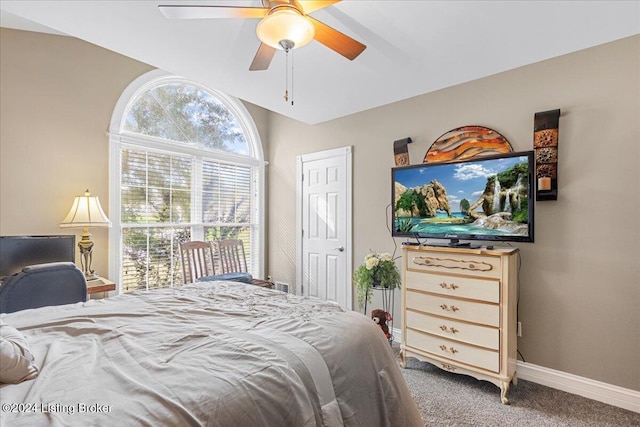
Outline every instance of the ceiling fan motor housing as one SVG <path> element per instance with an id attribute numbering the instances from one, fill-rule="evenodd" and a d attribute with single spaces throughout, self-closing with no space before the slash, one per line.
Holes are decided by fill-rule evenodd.
<path id="1" fill-rule="evenodd" d="M 288 3 L 278 3 L 271 8 L 267 16 L 259 22 L 256 31 L 259 39 L 264 43 L 274 48 L 287 51 L 291 49 L 301 47 L 313 40 L 315 33 L 315 29 L 312 23 L 294 6 Z"/>

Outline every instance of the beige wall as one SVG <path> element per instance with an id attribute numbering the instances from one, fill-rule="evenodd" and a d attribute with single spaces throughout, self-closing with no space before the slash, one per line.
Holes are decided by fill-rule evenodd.
<path id="1" fill-rule="evenodd" d="M 74 198 L 88 188 L 93 195 L 99 196 L 103 208 L 109 216 L 108 155 L 108 138 L 106 133 L 116 101 L 128 84 L 141 74 L 152 69 L 147 65 L 73 38 L 7 29 L 2 28 L 0 34 L 0 235 L 76 234 L 76 242 L 80 239 L 81 229 L 59 228 L 59 224 L 70 208 Z M 106 276 L 108 271 L 108 229 L 92 228 L 91 232 L 95 241 L 93 266 L 97 273 Z"/>
<path id="2" fill-rule="evenodd" d="M 394 243 L 387 233 L 385 211 L 390 201 L 390 172 L 393 140 L 410 136 L 415 142 L 409 146 L 412 163 L 420 162 L 431 142 L 443 133 L 460 125 L 477 124 L 495 128 L 509 139 L 516 150 L 532 149 L 533 113 L 561 107 L 559 201 L 536 204 L 536 243 L 518 245 L 522 250 L 520 313 L 524 334 L 518 345 L 527 362 L 640 391 L 640 311 L 637 307 L 640 300 L 640 224 L 634 219 L 639 209 L 640 155 L 640 37 L 635 37 L 314 126 L 305 125 L 248 104 L 266 148 L 268 191 L 268 271 L 275 279 L 295 283 L 295 155 L 349 145 L 354 145 L 354 261 L 357 265 L 368 250 L 393 251 Z M 72 38 L 1 29 L 0 40 L 0 234 L 58 234 L 70 231 L 57 227 L 75 196 L 88 187 L 108 210 L 108 139 L 105 133 L 116 101 L 128 83 L 152 67 Z M 94 229 L 97 255 L 94 264 L 98 273 L 107 274 L 107 230 Z"/>
<path id="3" fill-rule="evenodd" d="M 535 244 L 520 244 L 522 259 L 519 313 L 524 335 L 519 340 L 519 349 L 527 362 L 640 391 L 640 223 L 636 218 L 640 205 L 640 40 L 637 36 L 389 105 L 311 127 L 273 113 L 269 125 L 269 201 L 279 209 L 270 211 L 269 272 L 276 279 L 295 283 L 295 155 L 350 145 L 354 146 L 353 168 L 354 264 L 358 265 L 368 249 L 393 252 L 394 242 L 387 231 L 385 211 L 390 201 L 390 169 L 393 165 L 392 141 L 410 136 L 414 142 L 409 145 L 411 162 L 420 163 L 431 143 L 444 132 L 463 125 L 485 125 L 502 133 L 517 151 L 533 149 L 533 113 L 561 108 L 559 152 L 559 200 L 536 203 Z"/>

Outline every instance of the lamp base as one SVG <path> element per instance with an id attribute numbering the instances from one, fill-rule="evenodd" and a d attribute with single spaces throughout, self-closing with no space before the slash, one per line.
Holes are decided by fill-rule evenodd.
<path id="1" fill-rule="evenodd" d="M 98 277 L 91 268 L 92 258 L 92 252 L 94 243 L 91 239 L 91 235 L 88 230 L 88 227 L 84 227 L 81 239 L 78 243 L 79 251 L 80 249 L 82 267 L 86 280 L 92 280 Z"/>
<path id="2" fill-rule="evenodd" d="M 83 273 L 85 274 L 85 279 L 88 281 L 95 280 L 99 278 L 101 278 L 92 271 L 88 273 L 87 272 Z"/>

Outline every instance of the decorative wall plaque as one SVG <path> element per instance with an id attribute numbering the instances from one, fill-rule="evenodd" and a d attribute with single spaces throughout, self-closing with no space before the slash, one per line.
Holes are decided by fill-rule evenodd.
<path id="1" fill-rule="evenodd" d="M 535 113 L 534 118 L 534 145 L 536 164 L 536 201 L 553 200 L 557 200 L 558 186 L 557 178 L 558 174 L 557 168 L 558 158 L 558 138 L 560 109 Z"/>
<path id="2" fill-rule="evenodd" d="M 395 166 L 407 166 L 410 164 L 407 144 L 412 142 L 411 138 L 409 137 L 403 139 L 394 141 L 393 147 L 394 149 L 394 156 Z"/>

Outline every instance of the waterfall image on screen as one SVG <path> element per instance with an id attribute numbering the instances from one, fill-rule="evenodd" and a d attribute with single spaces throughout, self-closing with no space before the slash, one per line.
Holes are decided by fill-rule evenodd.
<path id="1" fill-rule="evenodd" d="M 533 193 L 532 183 L 533 161 L 532 151 L 476 158 L 459 162 L 443 163 L 430 163 L 392 169 L 393 235 L 448 239 L 520 241 L 533 242 L 534 202 L 530 197 Z"/>

